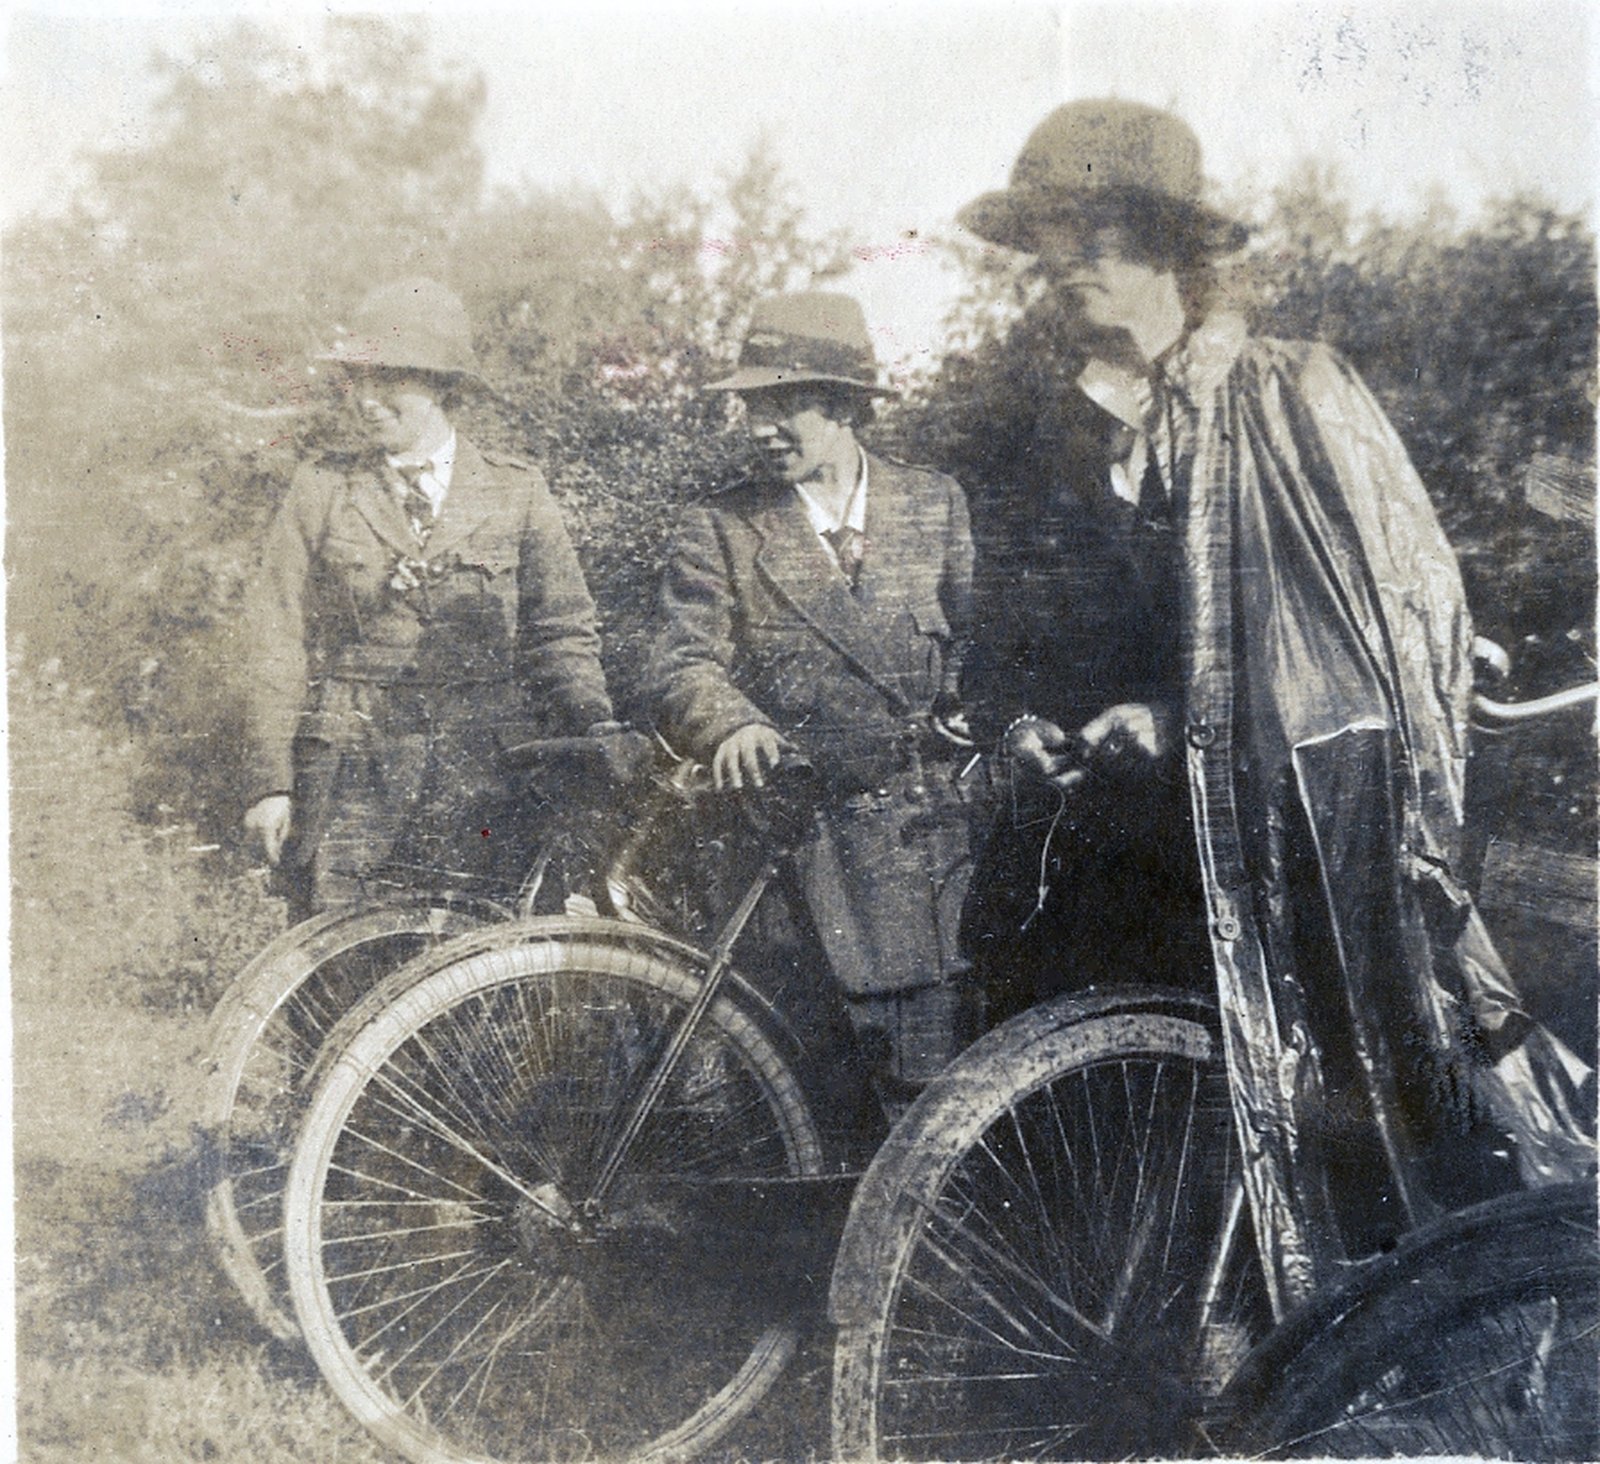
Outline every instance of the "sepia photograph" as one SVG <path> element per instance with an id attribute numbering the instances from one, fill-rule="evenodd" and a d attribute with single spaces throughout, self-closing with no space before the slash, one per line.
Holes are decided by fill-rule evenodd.
<path id="1" fill-rule="evenodd" d="M 1600 8 L 1588 0 L 870 0 L 393 6 L 36 3 L 0 14 L 0 365 L 3 369 L 13 1206 L 14 1415 L 0 1455 L 39 1464 L 463 1464 L 1340 1458 L 1600 1459 L 1600 1237 L 1597 1233 L 1596 203 Z"/>

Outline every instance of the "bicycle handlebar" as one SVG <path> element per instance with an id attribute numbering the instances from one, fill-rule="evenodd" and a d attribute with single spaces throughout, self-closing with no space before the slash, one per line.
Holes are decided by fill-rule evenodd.
<path id="1" fill-rule="evenodd" d="M 638 780 L 654 761 L 654 744 L 644 734 L 624 728 L 598 735 L 541 738 L 526 736 L 523 727 L 513 725 L 496 729 L 502 766 L 521 775 L 535 774 L 575 779 L 592 778 L 625 786 Z"/>
<path id="2" fill-rule="evenodd" d="M 1479 693 L 1473 693 L 1471 708 L 1474 718 L 1489 726 L 1505 726 L 1536 721 L 1563 711 L 1595 702 L 1600 696 L 1600 682 L 1592 682 L 1522 702 L 1499 702 Z"/>

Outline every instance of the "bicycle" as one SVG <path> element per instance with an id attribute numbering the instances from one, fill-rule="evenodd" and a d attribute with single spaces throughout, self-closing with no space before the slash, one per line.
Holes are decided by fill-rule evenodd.
<path id="1" fill-rule="evenodd" d="M 769 888 L 802 918 L 789 857 L 811 828 L 812 790 L 805 765 L 786 765 L 759 805 L 746 803 L 763 855 L 726 916 L 704 943 L 620 916 L 533 918 L 459 937 L 388 977 L 345 1016 L 319 1061 L 286 1190 L 284 1252 L 300 1330 L 332 1391 L 385 1443 L 415 1460 L 687 1457 L 714 1442 L 768 1392 L 793 1354 L 841 1224 L 848 1188 L 882 1130 L 870 1128 L 868 1090 L 843 1023 L 802 1031 L 790 1013 L 827 989 L 763 991 L 732 964 L 735 950 Z M 665 774 L 597 885 L 631 901 L 642 886 L 632 858 L 662 809 L 698 802 L 694 769 Z"/>
<path id="2" fill-rule="evenodd" d="M 1365 1262 L 1285 1318 L 1270 1306 L 1244 1183 L 1213 1001 L 1168 990 L 1130 987 L 1055 998 L 998 1027 L 956 1060 L 918 1100 L 861 1180 L 835 1265 L 829 1309 L 837 1325 L 832 1450 L 836 1459 L 1115 1458 L 1138 1454 L 1457 1454 L 1576 1460 L 1600 1454 L 1600 1397 L 1596 1384 L 1600 1308 L 1593 1190 L 1582 1184 L 1518 1194 L 1445 1217 Z M 1522 709 L 1479 699 L 1479 713 L 1507 722 L 1593 700 L 1593 686 Z"/>
<path id="3" fill-rule="evenodd" d="M 286 1196 L 286 1257 L 305 1340 L 333 1390 L 379 1438 L 415 1460 L 686 1457 L 713 1444 L 770 1389 L 796 1345 L 810 1279 L 826 1270 L 834 1230 L 815 1213 L 858 1177 L 821 1122 L 804 1040 L 730 961 L 744 923 L 783 862 L 778 851 L 709 943 L 617 919 L 533 919 L 463 937 L 387 979 L 348 1014 L 321 1057 Z M 1354 1451 L 1382 1444 L 1375 1417 L 1412 1440 L 1526 1457 L 1580 1457 L 1594 1418 L 1593 1220 L 1587 1195 L 1546 1191 L 1468 1211 L 1408 1238 L 1284 1321 L 1266 1298 L 1234 1144 L 1230 1097 L 1209 1002 L 1176 990 L 1143 987 L 1057 999 L 998 1027 L 946 1070 L 895 1127 L 860 1180 L 833 1268 L 836 1458 L 1086 1457 L 1216 1449 Z M 1422 1318 L 1452 1330 L 1445 1377 L 1391 1335 L 1417 1326 L 1420 1279 L 1473 1279 L 1459 1305 L 1435 1290 Z"/>
<path id="4" fill-rule="evenodd" d="M 494 817 L 495 833 L 518 852 L 504 864 L 511 874 L 389 865 L 369 876 L 361 901 L 317 914 L 281 933 L 240 972 L 212 1012 L 206 1045 L 201 1121 L 206 1138 L 206 1226 L 221 1269 L 258 1323 L 280 1341 L 298 1340 L 280 1251 L 282 1195 L 309 1069 L 339 1017 L 381 978 L 418 954 L 471 930 L 562 907 L 570 895 L 589 886 L 594 857 L 579 839 L 568 836 L 574 809 L 589 807 L 638 774 L 642 737 L 534 739 L 508 728 L 503 756 L 516 816 L 509 831 Z"/>

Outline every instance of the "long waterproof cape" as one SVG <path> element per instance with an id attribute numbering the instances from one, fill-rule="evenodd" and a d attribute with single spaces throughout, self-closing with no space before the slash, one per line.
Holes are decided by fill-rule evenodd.
<path id="1" fill-rule="evenodd" d="M 1196 330 L 1165 370 L 1172 480 L 1182 550 L 1186 760 L 1237 1125 L 1243 1140 L 1246 1182 L 1279 1311 L 1310 1292 L 1332 1264 L 1324 1182 L 1305 1142 L 1317 1107 L 1328 1102 L 1305 991 L 1292 964 L 1280 845 L 1273 840 L 1292 812 L 1313 843 L 1364 1094 L 1407 1219 L 1415 1223 L 1444 1206 L 1451 1137 L 1487 1127 L 1509 1140 L 1524 1184 L 1549 1183 L 1592 1173 L 1593 1145 L 1573 1116 L 1572 1091 L 1582 1065 L 1528 1018 L 1475 910 L 1452 873 L 1461 837 L 1470 683 L 1470 628 L 1457 563 L 1397 434 L 1356 373 L 1325 346 L 1251 339 L 1235 317 L 1216 317 Z"/>

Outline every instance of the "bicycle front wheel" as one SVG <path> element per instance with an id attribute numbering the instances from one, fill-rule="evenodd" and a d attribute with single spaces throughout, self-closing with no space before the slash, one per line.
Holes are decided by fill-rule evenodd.
<path id="1" fill-rule="evenodd" d="M 335 1393 L 378 1437 L 416 1461 L 685 1458 L 717 1437 L 768 1390 L 795 1346 L 794 1297 L 783 1284 L 785 1228 L 775 1216 L 802 1217 L 797 1181 L 822 1172 L 821 1140 L 790 1067 L 754 1019 L 727 993 L 713 1000 L 660 1091 L 644 1105 L 639 1099 L 702 984 L 698 968 L 621 928 L 615 937 L 554 935 L 472 955 L 416 981 L 343 1043 L 308 1111 L 288 1185 L 285 1247 L 295 1305 L 308 1345 Z M 633 1131 L 623 1162 L 597 1184 L 622 1132 Z"/>
<path id="2" fill-rule="evenodd" d="M 832 1311 L 839 1326 L 833 1403 L 835 1456 L 847 1460 L 1115 1458 L 1188 1452 L 1207 1396 L 1265 1319 L 1240 1189 L 1227 1086 L 1218 1044 L 1202 1002 L 1179 994 L 1142 991 L 1057 999 L 998 1027 L 942 1074 L 901 1122 L 859 1186 L 834 1273 Z"/>
<path id="3" fill-rule="evenodd" d="M 1219 1441 L 1225 1450 L 1254 1456 L 1364 1458 L 1435 1456 L 1568 1461 L 1600 1458 L 1600 1264 L 1592 1189 L 1582 1185 L 1517 1194 L 1475 1206 L 1403 1239 L 1395 1251 L 1364 1263 L 1265 1342 L 1230 1387 L 1223 1406 L 1236 1420 Z"/>

